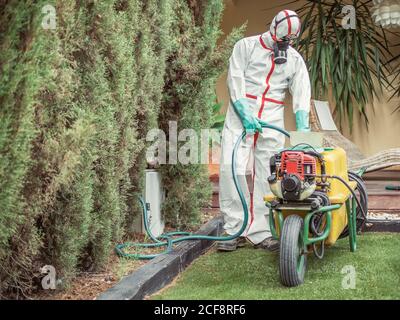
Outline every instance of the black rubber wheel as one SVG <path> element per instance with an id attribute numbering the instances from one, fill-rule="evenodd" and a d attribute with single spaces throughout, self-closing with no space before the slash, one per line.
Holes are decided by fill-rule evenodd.
<path id="1" fill-rule="evenodd" d="M 303 230 L 303 219 L 296 215 L 289 215 L 284 221 L 280 242 L 280 276 L 282 284 L 289 287 L 294 287 L 303 283 L 304 279 L 307 261 L 307 256 L 304 252 L 303 238 L 302 234 Z"/>

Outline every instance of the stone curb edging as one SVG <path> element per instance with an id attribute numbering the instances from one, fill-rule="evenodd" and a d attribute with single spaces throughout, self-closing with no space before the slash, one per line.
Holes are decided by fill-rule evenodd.
<path id="1" fill-rule="evenodd" d="M 175 247 L 172 252 L 158 256 L 131 274 L 123 278 L 115 285 L 98 296 L 96 300 L 142 300 L 146 296 L 154 293 L 166 286 L 195 259 L 206 251 L 213 243 L 213 241 L 205 240 L 195 240 L 193 241 L 185 241 Z M 201 227 L 196 234 L 209 235 L 218 235 L 222 232 L 223 221 L 222 216 L 217 216 Z"/>

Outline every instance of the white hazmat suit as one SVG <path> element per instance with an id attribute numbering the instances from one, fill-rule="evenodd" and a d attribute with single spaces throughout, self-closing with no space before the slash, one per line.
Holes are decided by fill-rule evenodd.
<path id="1" fill-rule="evenodd" d="M 291 38 L 297 37 L 300 31 L 300 21 L 295 12 L 288 10 L 283 10 L 275 17 L 271 25 L 270 31 L 260 35 L 244 38 L 236 43 L 229 61 L 229 69 L 227 81 L 230 97 L 230 101 L 222 135 L 222 150 L 220 166 L 220 207 L 224 217 L 224 228 L 227 234 L 235 234 L 243 224 L 243 209 L 236 189 L 234 185 L 231 169 L 231 160 L 234 144 L 243 131 L 243 124 L 233 105 L 236 101 L 246 99 L 246 106 L 254 116 L 270 124 L 284 128 L 284 103 L 286 88 L 291 93 L 294 113 L 300 112 L 307 114 L 307 123 L 310 106 L 310 99 L 311 93 L 309 75 L 304 61 L 300 54 L 293 48 L 289 46 L 287 50 L 287 62 L 280 64 L 275 63 L 274 48 L 274 43 L 287 36 Z M 254 244 L 259 244 L 265 239 L 271 236 L 268 220 L 268 213 L 263 200 L 264 195 L 270 193 L 269 186 L 267 179 L 270 174 L 269 161 L 272 156 L 284 147 L 285 137 L 279 132 L 269 129 L 264 129 L 261 133 L 257 132 L 253 135 L 247 135 L 238 152 L 237 158 L 239 179 L 246 198 L 250 214 L 248 225 L 243 235 Z M 245 179 L 246 168 L 252 157 L 252 183 L 249 189 Z M 251 151 L 254 156 L 250 157 Z"/>

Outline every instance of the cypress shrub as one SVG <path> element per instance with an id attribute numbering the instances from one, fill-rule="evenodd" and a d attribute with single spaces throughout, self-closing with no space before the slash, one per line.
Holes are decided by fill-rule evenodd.
<path id="1" fill-rule="evenodd" d="M 223 9 L 223 2 L 219 0 L 199 1 L 175 0 L 173 4 L 173 18 L 171 30 L 173 41 L 172 51 L 168 59 L 163 101 L 159 119 L 160 126 L 167 135 L 170 144 L 173 137 L 168 136 L 170 121 L 177 121 L 178 131 L 189 128 L 195 130 L 198 138 L 196 142 L 200 149 L 200 130 L 211 128 L 212 107 L 214 103 L 216 81 L 226 67 L 233 45 L 243 33 L 243 28 L 233 31 L 221 45 L 217 46 L 217 40 L 221 35 L 220 26 Z M 163 182 L 168 193 L 164 204 L 163 211 L 168 222 L 177 227 L 187 227 L 199 222 L 201 209 L 208 204 L 211 193 L 207 167 L 200 163 L 200 151 L 194 164 L 186 164 L 166 165 L 161 167 Z M 178 142 L 178 149 L 182 147 L 186 142 Z"/>
<path id="2" fill-rule="evenodd" d="M 0 195 L 2 210 L 0 215 L 1 223 L 0 272 L 1 282 L 0 295 L 11 291 L 26 292 L 32 287 L 32 281 L 45 263 L 55 266 L 58 275 L 66 284 L 78 269 L 92 270 L 101 267 L 107 259 L 115 242 L 121 240 L 125 232 L 125 224 L 139 211 L 134 209 L 137 201 L 132 195 L 135 190 L 140 191 L 138 178 L 131 174 L 139 162 L 143 163 L 144 135 L 150 125 L 154 125 L 161 101 L 165 63 L 156 59 L 165 59 L 169 16 L 167 1 L 130 1 L 100 1 L 56 2 L 57 26 L 55 30 L 43 30 L 40 25 L 43 16 L 41 10 L 46 2 L 32 2 L 8 1 L 2 14 L 1 65 L 2 69 L 1 94 L 1 154 L 1 185 Z M 138 22 L 158 26 L 159 30 L 143 29 Z M 161 15 L 156 14 L 159 7 Z"/>
<path id="3" fill-rule="evenodd" d="M 32 188 L 38 191 L 35 203 L 43 203 L 37 225 L 41 234 L 43 242 L 39 259 L 41 263 L 53 265 L 56 269 L 57 277 L 67 284 L 70 278 L 74 275 L 82 250 L 87 246 L 92 230 L 98 224 L 93 215 L 96 175 L 93 167 L 99 157 L 96 146 L 100 129 L 98 116 L 104 116 L 96 108 L 101 109 L 104 96 L 92 91 L 89 70 L 93 71 L 96 59 L 90 39 L 89 9 L 71 2 L 58 2 L 56 7 L 57 19 L 56 40 L 52 43 L 57 46 L 59 55 L 52 63 L 52 69 L 56 76 L 54 78 L 55 87 L 46 89 L 41 101 L 44 106 L 37 122 L 38 128 L 41 132 L 35 146 L 42 154 L 34 160 L 46 160 L 36 162 L 27 181 L 36 181 L 31 178 L 36 175 L 40 177 Z M 106 91 L 104 83 L 99 75 L 98 85 Z M 96 66 L 99 74 L 103 71 L 100 66 Z"/>
<path id="4" fill-rule="evenodd" d="M 52 71 L 49 65 L 57 52 L 50 50 L 50 44 L 53 36 L 42 31 L 40 13 L 46 1 L 25 1 L 12 0 L 0 2 L 0 23 L 0 120 L 0 179 L 0 297 L 5 291 L 12 290 L 24 293 L 30 288 L 34 258 L 38 253 L 40 245 L 40 236 L 35 225 L 39 204 L 29 202 L 29 197 L 32 190 L 25 183 L 28 172 L 34 161 L 31 157 L 36 151 L 32 143 L 38 133 L 34 124 L 35 112 L 35 106 L 41 107 L 38 97 L 45 83 L 51 85 Z"/>
<path id="5" fill-rule="evenodd" d="M 166 60 L 171 48 L 171 44 L 172 40 L 170 32 L 171 18 L 173 14 L 171 4 L 171 0 L 149 0 L 147 1 L 140 1 L 139 11 L 141 12 L 139 32 L 137 34 L 136 43 L 136 59 L 138 67 L 135 71 L 138 79 L 136 88 L 137 94 L 137 115 L 135 120 L 138 140 L 135 146 L 138 155 L 135 159 L 134 164 L 129 171 L 131 181 L 137 182 L 132 186 L 129 198 L 130 205 L 133 212 L 142 212 L 138 199 L 142 193 L 144 184 L 144 170 L 146 166 L 145 150 L 146 146 L 146 137 L 149 130 L 158 126 L 157 121 L 161 106 L 166 68 Z M 127 230 L 131 231 L 133 227 L 132 222 L 132 216 L 128 216 L 126 223 Z"/>

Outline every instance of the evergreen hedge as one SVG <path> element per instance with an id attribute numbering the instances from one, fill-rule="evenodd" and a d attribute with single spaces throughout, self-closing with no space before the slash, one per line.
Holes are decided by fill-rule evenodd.
<path id="1" fill-rule="evenodd" d="M 172 24 L 173 38 L 174 39 L 171 54 L 168 61 L 163 104 L 159 119 L 160 126 L 167 135 L 168 140 L 172 142 L 168 134 L 169 121 L 177 121 L 178 131 L 188 128 L 196 130 L 200 149 L 200 129 L 211 128 L 212 106 L 215 102 L 215 89 L 216 81 L 225 68 L 234 43 L 242 35 L 243 29 L 236 30 L 227 37 L 225 41 L 218 48 L 217 41 L 221 34 L 220 26 L 223 9 L 223 1 L 217 0 L 207 1 L 174 1 L 174 12 Z M 187 165 L 178 163 L 177 165 L 170 165 L 162 166 L 163 181 L 168 195 L 164 204 L 164 212 L 168 221 L 176 227 L 183 228 L 199 222 L 200 210 L 209 200 L 211 192 L 208 176 L 207 167 L 200 164 L 193 164 Z M 187 142 L 178 142 L 178 150 Z M 193 162 L 201 163 L 199 158 Z"/>
<path id="2" fill-rule="evenodd" d="M 121 240 L 131 232 L 133 217 L 140 212 L 136 196 L 142 192 L 145 163 L 146 135 L 150 128 L 161 127 L 167 132 L 168 121 L 177 120 L 179 128 L 193 128 L 197 130 L 209 127 L 216 79 L 224 69 L 233 44 L 240 35 L 240 30 L 234 32 L 220 47 L 216 46 L 223 7 L 222 0 L 197 1 L 189 0 L 123 0 L 95 1 L 0 0 L 0 270 L 0 296 L 26 295 L 39 283 L 41 266 L 48 264 L 56 268 L 58 278 L 66 285 L 78 270 L 96 270 L 104 266 L 116 242 Z M 208 177 L 204 165 L 166 165 L 161 168 L 164 183 L 169 191 L 164 210 L 168 222 L 177 225 L 189 225 L 198 221 L 200 209 L 209 199 Z M 43 19 L 42 8 L 50 3 L 56 8 L 56 29 L 44 30 L 41 24 Z"/>

